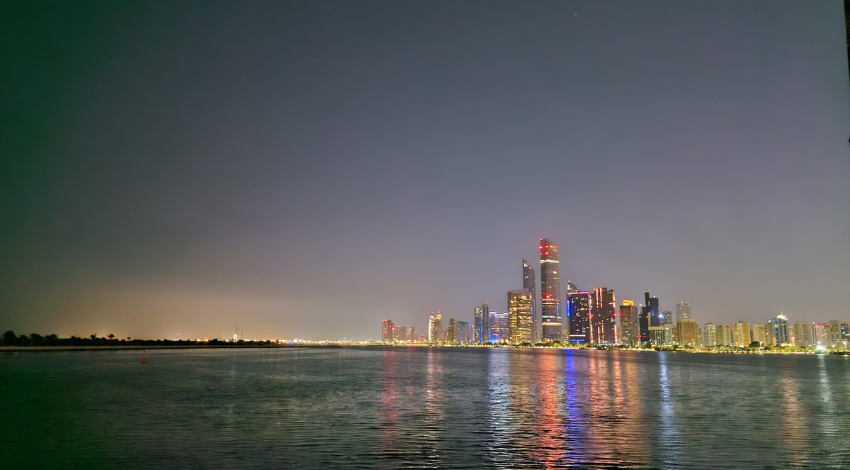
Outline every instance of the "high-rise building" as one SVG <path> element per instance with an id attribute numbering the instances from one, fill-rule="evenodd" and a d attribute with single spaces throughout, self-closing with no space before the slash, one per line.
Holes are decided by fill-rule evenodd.
<path id="1" fill-rule="evenodd" d="M 750 332 L 750 328 L 749 324 L 742 321 L 740 321 L 733 325 L 733 342 L 735 346 L 743 348 L 748 347 L 751 342 Z"/>
<path id="2" fill-rule="evenodd" d="M 388 319 L 384 319 L 382 322 L 382 342 L 387 343 L 392 343 L 393 339 L 393 333 L 394 327 L 392 321 Z"/>
<path id="3" fill-rule="evenodd" d="M 483 301 L 481 307 L 475 308 L 474 317 L 474 342 L 478 344 L 489 344 L 490 336 L 490 314 L 489 307 L 486 301 Z"/>
<path id="4" fill-rule="evenodd" d="M 453 344 L 457 344 L 459 341 L 460 332 L 458 326 L 458 321 L 454 318 L 449 318 L 446 329 L 446 333 L 445 342 Z"/>
<path id="5" fill-rule="evenodd" d="M 414 327 L 409 327 L 407 331 L 407 335 L 408 341 L 413 341 L 414 343 L 417 339 L 416 333 Z"/>
<path id="6" fill-rule="evenodd" d="M 540 239 L 539 251 L 540 249 L 541 297 L 542 337 L 542 342 L 563 342 L 563 322 L 561 309 L 560 278 L 560 263 L 558 247 L 546 239 Z"/>
<path id="7" fill-rule="evenodd" d="M 817 322 L 812 324 L 812 336 L 814 344 L 823 347 L 832 347 L 832 338 L 831 329 L 829 323 Z"/>
<path id="8" fill-rule="evenodd" d="M 567 301 L 569 328 L 569 335 L 568 340 L 572 343 L 584 343 L 589 344 L 591 340 L 590 310 L 591 306 L 591 293 L 583 291 L 575 291 L 568 294 Z"/>
<path id="9" fill-rule="evenodd" d="M 726 324 L 716 326 L 716 336 L 717 344 L 721 346 L 734 346 L 732 327 Z"/>
<path id="10" fill-rule="evenodd" d="M 509 312 L 505 312 L 501 313 L 497 312 L 490 312 L 490 343 L 494 343 L 505 344 L 509 342 Z"/>
<path id="11" fill-rule="evenodd" d="M 759 342 L 760 346 L 765 346 L 767 343 L 768 334 L 767 331 L 767 325 L 763 324 L 756 323 L 751 325 L 751 334 L 753 342 Z"/>
<path id="12" fill-rule="evenodd" d="M 524 259 L 522 260 L 523 268 L 523 289 L 530 293 L 532 304 L 532 330 L 533 342 L 537 342 L 542 335 L 541 326 L 541 322 L 539 308 L 537 304 L 537 299 L 536 278 L 533 266 Z"/>
<path id="13" fill-rule="evenodd" d="M 436 343 L 444 340 L 444 333 L 441 318 L 442 320 L 441 312 L 438 311 L 435 315 L 433 311 L 429 318 L 429 334 L 428 341 L 432 343 Z"/>
<path id="14" fill-rule="evenodd" d="M 698 337 L 697 324 L 695 320 L 688 318 L 683 318 L 678 320 L 676 326 L 678 333 L 678 344 L 684 346 L 697 346 L 698 342 L 697 335 Z"/>
<path id="15" fill-rule="evenodd" d="M 830 320 L 829 323 L 830 334 L 831 334 L 830 340 L 831 344 L 827 347 L 838 347 L 842 340 L 841 333 L 841 328 L 839 320 Z"/>
<path id="16" fill-rule="evenodd" d="M 840 326 L 840 342 L 844 343 L 845 349 L 849 345 L 850 341 L 850 322 L 843 322 Z"/>
<path id="17" fill-rule="evenodd" d="M 648 329 L 651 325 L 649 308 L 645 305 L 640 305 L 639 310 L 640 310 L 639 317 L 639 342 L 641 345 L 649 342 L 649 331 Z"/>
<path id="18" fill-rule="evenodd" d="M 630 347 L 639 345 L 640 341 L 639 316 L 637 307 L 634 302 L 625 298 L 620 306 L 620 328 L 621 336 L 620 343 Z"/>
<path id="19" fill-rule="evenodd" d="M 793 326 L 795 341 L 795 346 L 803 348 L 807 348 L 815 345 L 813 338 L 813 332 L 812 323 L 806 322 L 795 322 Z"/>
<path id="20" fill-rule="evenodd" d="M 788 326 L 788 321 L 786 316 L 781 314 L 768 321 L 770 328 L 770 333 L 773 337 L 771 346 L 782 346 L 791 344 Z"/>
<path id="21" fill-rule="evenodd" d="M 616 332 L 615 311 L 616 305 L 614 291 L 605 287 L 594 289 L 591 295 L 590 324 L 591 322 L 591 342 L 597 344 L 616 344 Z"/>
<path id="22" fill-rule="evenodd" d="M 649 343 L 654 346 L 663 346 L 668 344 L 667 333 L 667 329 L 663 326 L 649 326 Z"/>
<path id="23" fill-rule="evenodd" d="M 704 347 L 713 347 L 719 344 L 717 338 L 717 332 L 716 325 L 709 323 L 698 326 L 698 340 L 699 346 Z"/>
<path id="24" fill-rule="evenodd" d="M 651 296 L 647 289 L 645 292 L 645 306 L 647 310 L 647 314 L 649 322 L 649 326 L 661 326 L 661 316 L 659 306 L 659 301 L 657 297 Z"/>
<path id="25" fill-rule="evenodd" d="M 675 310 L 676 316 L 676 321 L 684 319 L 691 319 L 691 307 L 690 302 L 681 301 L 676 304 Z"/>
<path id="26" fill-rule="evenodd" d="M 393 326 L 393 341 L 407 341 L 407 328 L 403 326 Z"/>
<path id="27" fill-rule="evenodd" d="M 532 343 L 533 339 L 533 299 L 527 289 L 520 290 L 508 291 L 507 295 L 508 305 L 509 325 L 508 332 L 510 344 Z"/>
<path id="28" fill-rule="evenodd" d="M 472 325 L 467 321 L 459 320 L 457 323 L 457 331 L 459 332 L 457 341 L 462 344 L 469 344 L 472 340 Z"/>

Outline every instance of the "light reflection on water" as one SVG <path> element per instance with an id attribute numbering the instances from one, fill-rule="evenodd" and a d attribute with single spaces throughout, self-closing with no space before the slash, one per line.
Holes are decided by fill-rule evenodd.
<path id="1" fill-rule="evenodd" d="M 21 354 L 0 357 L 0 403 L 4 422 L 16 425 L 0 427 L 0 448 L 10 468 L 333 468 L 850 468 L 850 359 L 842 357 L 702 355 L 678 353 L 436 348 L 352 348 L 348 349 L 157 351 L 148 354 L 149 363 L 142 367 L 135 352 Z"/>

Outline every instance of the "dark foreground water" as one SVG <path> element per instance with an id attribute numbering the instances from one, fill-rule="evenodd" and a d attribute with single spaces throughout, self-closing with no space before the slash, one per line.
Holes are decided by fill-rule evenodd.
<path id="1" fill-rule="evenodd" d="M 160 351 L 148 352 L 148 364 L 140 365 L 138 352 L 23 353 L 0 356 L 0 468 L 253 468 L 704 468 L 709 469 L 850 468 L 850 358 L 834 356 L 760 356 L 589 351 L 424 348 Z"/>

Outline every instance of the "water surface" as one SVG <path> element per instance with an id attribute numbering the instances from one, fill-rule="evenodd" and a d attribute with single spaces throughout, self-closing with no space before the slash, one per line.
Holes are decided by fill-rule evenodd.
<path id="1" fill-rule="evenodd" d="M 0 451 L 6 468 L 299 468 L 735 468 L 758 469 L 803 468 L 834 469 L 850 467 L 850 358 L 835 356 L 725 355 L 639 352 L 434 348 L 309 348 L 301 349 L 147 351 L 148 364 L 141 365 L 136 351 L 28 353 L 0 356 Z"/>

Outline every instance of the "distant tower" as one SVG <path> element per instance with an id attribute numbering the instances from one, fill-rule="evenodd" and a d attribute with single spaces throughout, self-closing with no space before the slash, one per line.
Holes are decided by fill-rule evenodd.
<path id="1" fill-rule="evenodd" d="M 474 320 L 473 324 L 474 334 L 474 342 L 478 344 L 489 344 L 490 340 L 490 313 L 488 303 L 484 300 L 481 306 L 474 309 Z"/>
<path id="2" fill-rule="evenodd" d="M 788 329 L 788 318 L 781 313 L 774 318 L 768 321 L 768 325 L 770 325 L 770 330 L 767 334 L 773 338 L 768 338 L 768 342 L 773 346 L 781 346 L 790 344 L 790 337 Z"/>
<path id="3" fill-rule="evenodd" d="M 539 309 L 537 305 L 536 284 L 536 278 L 534 268 L 523 258 L 523 290 L 525 290 L 531 295 L 532 319 L 532 332 L 533 340 L 531 341 L 537 342 L 542 335 Z"/>
<path id="4" fill-rule="evenodd" d="M 582 291 L 574 291 L 568 294 L 567 306 L 569 314 L 569 341 L 572 343 L 591 343 L 590 311 L 591 305 L 591 293 Z"/>
<path id="5" fill-rule="evenodd" d="M 605 287 L 600 288 L 595 288 L 591 296 L 591 339 L 593 343 L 600 344 L 616 344 L 615 302 L 614 291 Z"/>
<path id="6" fill-rule="evenodd" d="M 650 323 L 649 326 L 661 326 L 661 322 L 658 298 L 654 296 L 650 296 L 649 290 L 645 290 L 645 306 L 647 310 L 647 315 Z"/>
<path id="7" fill-rule="evenodd" d="M 563 322 L 561 309 L 560 280 L 560 263 L 558 247 L 546 239 L 540 239 L 541 291 L 542 342 L 563 342 Z"/>
<path id="8" fill-rule="evenodd" d="M 687 319 L 691 319 L 691 307 L 690 302 L 681 301 L 676 304 L 675 310 L 676 314 L 676 321 Z"/>
<path id="9" fill-rule="evenodd" d="M 621 331 L 620 343 L 629 346 L 634 346 L 639 345 L 639 337 L 640 333 L 639 326 L 638 310 L 633 301 L 625 298 L 620 306 L 620 333 Z"/>
<path id="10" fill-rule="evenodd" d="M 382 322 L 382 342 L 387 343 L 392 343 L 393 341 L 394 326 L 392 321 L 388 319 L 384 319 Z"/>

